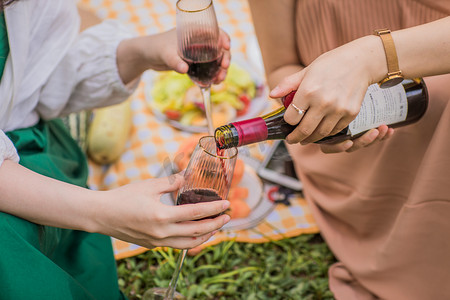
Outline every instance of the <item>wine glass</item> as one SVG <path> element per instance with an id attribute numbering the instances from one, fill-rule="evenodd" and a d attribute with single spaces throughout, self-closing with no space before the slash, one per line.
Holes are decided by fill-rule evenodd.
<path id="1" fill-rule="evenodd" d="M 201 89 L 208 127 L 208 131 L 210 135 L 214 134 L 212 119 L 211 102 L 210 98 L 211 94 L 210 88 L 215 76 L 219 73 L 223 54 L 223 49 L 220 38 L 220 33 L 216 16 L 212 0 L 178 0 L 176 4 L 176 23 L 179 55 L 189 66 L 188 74 L 192 81 Z"/>
<path id="2" fill-rule="evenodd" d="M 176 205 L 180 205 L 214 201 L 224 199 L 227 197 L 231 182 L 238 152 L 237 147 L 221 150 L 216 147 L 216 142 L 214 136 L 205 136 L 200 138 L 199 142 L 194 150 L 184 174 L 185 182 L 178 192 L 176 201 Z M 185 298 L 180 293 L 176 292 L 176 287 L 178 278 L 188 249 L 183 249 L 178 258 L 176 268 L 174 272 L 168 288 L 154 288 L 147 290 L 143 296 L 143 300 L 159 299 L 169 300 Z M 207 217 L 214 218 L 219 215 Z"/>

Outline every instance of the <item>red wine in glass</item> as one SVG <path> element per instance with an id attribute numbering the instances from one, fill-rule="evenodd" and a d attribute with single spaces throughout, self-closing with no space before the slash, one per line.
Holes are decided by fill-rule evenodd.
<path id="1" fill-rule="evenodd" d="M 222 59 L 222 53 L 218 53 L 217 48 L 213 47 L 209 45 L 201 44 L 194 44 L 187 46 L 184 50 L 183 55 L 183 59 L 189 66 L 188 74 L 192 80 L 202 87 L 210 86 L 214 78 L 219 72 Z"/>
<path id="2" fill-rule="evenodd" d="M 193 189 L 187 190 L 179 194 L 176 201 L 177 205 L 191 204 L 221 200 L 221 198 L 215 190 L 211 189 L 206 189 L 201 188 L 197 189 Z M 198 220 L 215 218 L 221 214 L 216 214 L 218 215 L 211 216 L 204 218 Z"/>

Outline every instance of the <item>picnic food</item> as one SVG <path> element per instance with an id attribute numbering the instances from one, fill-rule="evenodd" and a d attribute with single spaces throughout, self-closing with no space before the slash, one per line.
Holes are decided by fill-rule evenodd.
<path id="1" fill-rule="evenodd" d="M 249 191 L 247 187 L 239 186 L 232 186 L 229 191 L 228 200 L 230 201 L 229 214 L 232 219 L 245 218 L 249 215 L 251 211 L 250 207 L 246 201 L 249 195 Z M 242 173 L 243 175 L 243 170 Z"/>
<path id="2" fill-rule="evenodd" d="M 234 219 L 245 218 L 250 214 L 251 210 L 249 206 L 245 200 L 239 198 L 231 200 L 231 197 L 230 199 L 230 206 L 229 210 L 230 210 L 228 214 L 230 215 L 231 219 Z"/>
<path id="3" fill-rule="evenodd" d="M 233 177 L 231 182 L 231 186 L 232 188 L 237 186 L 240 182 L 244 174 L 245 168 L 245 164 L 242 160 L 238 159 L 237 159 L 234 171 Z"/>
<path id="4" fill-rule="evenodd" d="M 119 104 L 107 107 L 96 109 L 94 112 L 94 116 L 87 135 L 87 152 L 90 158 L 95 162 L 99 164 L 107 164 L 112 163 L 118 159 L 125 149 L 125 145 L 129 137 L 132 124 L 132 116 L 130 99 Z"/>
<path id="5" fill-rule="evenodd" d="M 168 119 L 176 121 L 185 126 L 207 126 L 205 117 L 203 99 L 200 90 L 186 74 L 180 74 L 173 71 L 167 71 L 165 72 L 160 72 L 154 83 L 151 93 L 152 99 L 149 103 L 150 107 L 164 114 Z M 248 72 L 243 68 L 234 63 L 231 63 L 225 80 L 217 85 L 212 85 L 211 90 L 211 95 L 213 122 L 215 127 L 225 124 L 246 113 L 251 103 L 251 99 L 255 97 L 257 87 L 254 81 Z"/>

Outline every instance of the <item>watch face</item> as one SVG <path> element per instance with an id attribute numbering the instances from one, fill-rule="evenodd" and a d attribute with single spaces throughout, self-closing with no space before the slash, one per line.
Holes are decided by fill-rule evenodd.
<path id="1" fill-rule="evenodd" d="M 379 84 L 381 88 L 387 88 L 392 87 L 402 82 L 403 81 L 403 77 L 399 76 L 392 76 L 394 77 L 386 78 L 379 83 L 381 84 Z"/>

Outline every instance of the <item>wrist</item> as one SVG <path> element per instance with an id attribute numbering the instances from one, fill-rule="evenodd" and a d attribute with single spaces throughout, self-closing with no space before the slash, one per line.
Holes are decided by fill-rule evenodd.
<path id="1" fill-rule="evenodd" d="M 88 208 L 86 212 L 86 218 L 83 230 L 88 232 L 99 233 L 108 235 L 105 228 L 105 224 L 108 222 L 107 217 L 109 214 L 108 195 L 108 191 L 94 191 L 90 190 L 91 194 L 86 198 L 89 199 L 87 204 Z"/>
<path id="2" fill-rule="evenodd" d="M 88 232 L 95 232 L 99 233 L 98 219 L 101 215 L 103 211 L 104 207 L 101 195 L 104 192 L 89 190 L 91 189 L 84 189 L 81 193 L 76 196 L 77 200 L 75 201 L 76 205 L 74 214 L 72 214 L 76 217 L 72 222 L 76 225 L 68 227 L 70 228 Z"/>
<path id="3" fill-rule="evenodd" d="M 386 88 L 391 87 L 398 84 L 403 81 L 403 75 L 399 67 L 398 58 L 396 49 L 394 41 L 392 37 L 390 29 L 383 28 L 385 29 L 380 29 L 374 30 L 374 35 L 378 36 L 382 42 L 385 54 L 386 59 L 386 63 L 388 71 L 384 79 L 379 82 L 378 83 L 381 88 Z"/>
<path id="4" fill-rule="evenodd" d="M 145 51 L 140 40 L 144 37 L 138 37 L 136 38 L 126 39 L 119 43 L 117 50 L 117 63 L 119 74 L 124 84 L 128 84 L 140 76 L 144 71 L 148 69 L 147 63 L 148 61 L 145 57 Z"/>
<path id="5" fill-rule="evenodd" d="M 386 77 L 388 70 L 386 62 L 386 58 L 384 49 L 383 44 L 380 38 L 374 35 L 369 35 L 361 38 L 362 43 L 364 46 L 364 51 L 367 55 L 366 56 L 366 62 L 365 64 L 369 73 L 370 83 L 368 84 L 373 84 L 379 82 Z"/>

